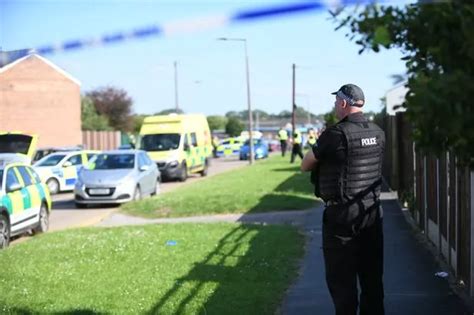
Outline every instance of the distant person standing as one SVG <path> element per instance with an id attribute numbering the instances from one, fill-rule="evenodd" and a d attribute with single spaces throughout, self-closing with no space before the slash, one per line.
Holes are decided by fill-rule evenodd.
<path id="1" fill-rule="evenodd" d="M 212 140 L 213 152 L 213 157 L 216 158 L 217 158 L 217 148 L 219 145 L 219 140 L 217 136 L 214 136 Z"/>
<path id="2" fill-rule="evenodd" d="M 287 149 L 288 133 L 284 128 L 281 128 L 278 133 L 278 137 L 280 141 L 281 150 L 282 154 L 282 157 L 284 157 Z"/>
<path id="3" fill-rule="evenodd" d="M 311 171 L 311 180 L 315 187 L 315 195 L 323 199 L 326 205 L 323 215 L 322 244 L 325 264 L 327 285 L 335 306 L 336 315 L 358 314 L 358 307 L 361 315 L 384 315 L 382 209 L 380 205 L 380 187 L 382 180 L 382 167 L 385 138 L 384 132 L 375 124 L 367 120 L 361 111 L 365 101 L 363 90 L 354 84 L 346 84 L 335 92 L 335 111 L 339 122 L 327 128 L 320 136 L 316 144 L 305 156 L 301 165 L 301 171 Z"/>
<path id="4" fill-rule="evenodd" d="M 290 163 L 294 163 L 294 161 L 297 154 L 301 159 L 303 159 L 302 146 L 302 136 L 300 131 L 299 130 L 295 130 L 295 132 L 293 136 L 293 141 L 291 159 Z"/>
<path id="5" fill-rule="evenodd" d="M 314 129 L 310 128 L 308 131 L 308 134 L 307 145 L 310 149 L 316 144 L 317 138 L 316 134 Z"/>

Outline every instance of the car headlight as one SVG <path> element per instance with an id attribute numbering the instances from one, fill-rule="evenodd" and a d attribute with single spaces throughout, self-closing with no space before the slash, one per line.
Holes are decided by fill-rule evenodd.
<path id="1" fill-rule="evenodd" d="M 178 166 L 179 162 L 176 160 L 169 162 L 169 166 L 171 167 L 175 167 Z"/>

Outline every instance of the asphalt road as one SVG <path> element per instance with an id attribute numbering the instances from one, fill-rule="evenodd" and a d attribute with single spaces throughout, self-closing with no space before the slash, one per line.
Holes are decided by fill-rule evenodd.
<path id="1" fill-rule="evenodd" d="M 119 209 L 115 206 L 99 205 L 96 207 L 91 207 L 84 209 L 75 209 L 73 193 L 63 193 L 53 196 L 53 210 L 50 217 L 50 231 L 56 231 L 71 228 L 81 227 L 95 225 Z M 212 176 L 226 171 L 247 165 L 249 161 L 239 161 L 237 157 L 229 157 L 225 158 L 213 159 L 210 166 L 208 176 Z M 197 182 L 205 178 L 197 174 L 193 174 L 184 182 L 165 182 L 161 184 L 160 193 L 167 192 L 182 186 Z"/>

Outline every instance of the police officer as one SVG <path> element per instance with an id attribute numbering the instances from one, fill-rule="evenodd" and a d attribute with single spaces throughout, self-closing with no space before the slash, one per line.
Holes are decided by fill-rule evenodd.
<path id="1" fill-rule="evenodd" d="M 296 129 L 293 136 L 293 141 L 291 157 L 291 163 L 294 163 L 294 161 L 297 154 L 301 159 L 303 159 L 302 146 L 302 138 L 301 133 L 300 131 Z"/>
<path id="2" fill-rule="evenodd" d="M 384 315 L 383 268 L 383 247 L 382 210 L 379 202 L 382 162 L 385 140 L 384 132 L 376 125 L 368 121 L 362 114 L 362 109 L 365 99 L 361 88 L 353 84 L 346 84 L 334 93 L 336 116 L 340 121 L 335 125 L 327 128 L 320 136 L 316 145 L 305 156 L 301 165 L 302 171 L 312 171 L 311 178 L 315 188 L 315 194 L 326 202 L 326 206 L 323 216 L 323 249 L 326 273 L 326 281 L 335 306 L 336 315 L 356 315 L 358 306 L 360 306 L 360 315 L 375 314 Z M 357 279 L 361 290 L 359 298 Z"/>
<path id="3" fill-rule="evenodd" d="M 284 157 L 286 152 L 287 146 L 288 137 L 288 133 L 283 127 L 279 130 L 278 135 L 278 137 L 280 141 L 282 156 L 283 157 Z"/>
<path id="4" fill-rule="evenodd" d="M 308 131 L 307 147 L 308 146 L 310 150 L 316 143 L 317 138 L 314 129 L 310 128 Z"/>
<path id="5" fill-rule="evenodd" d="M 213 153 L 213 157 L 215 158 L 219 157 L 217 155 L 217 148 L 219 145 L 219 140 L 217 136 L 214 136 L 212 140 Z"/>

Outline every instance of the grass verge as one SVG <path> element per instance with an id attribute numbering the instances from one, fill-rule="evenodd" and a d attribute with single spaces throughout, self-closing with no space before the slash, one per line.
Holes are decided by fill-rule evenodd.
<path id="1" fill-rule="evenodd" d="M 172 217 L 227 213 L 245 213 L 270 211 L 306 209 L 314 206 L 317 202 L 313 194 L 313 187 L 310 182 L 308 173 L 302 173 L 299 169 L 299 163 L 290 164 L 287 157 L 273 156 L 267 160 L 259 162 L 251 166 L 217 175 L 191 185 L 187 185 L 170 192 L 154 197 L 126 204 L 121 207 L 122 211 L 129 214 L 146 217 Z"/>
<path id="2" fill-rule="evenodd" d="M 0 252 L 2 271 L 0 275 L 0 313 L 15 314 L 70 313 L 91 314 L 104 313 L 127 314 L 274 314 L 290 281 L 297 275 L 297 259 L 302 257 L 304 239 L 293 226 L 263 226 L 220 223 L 216 224 L 189 224 L 110 228 L 106 229 L 89 228 L 46 234 Z"/>

